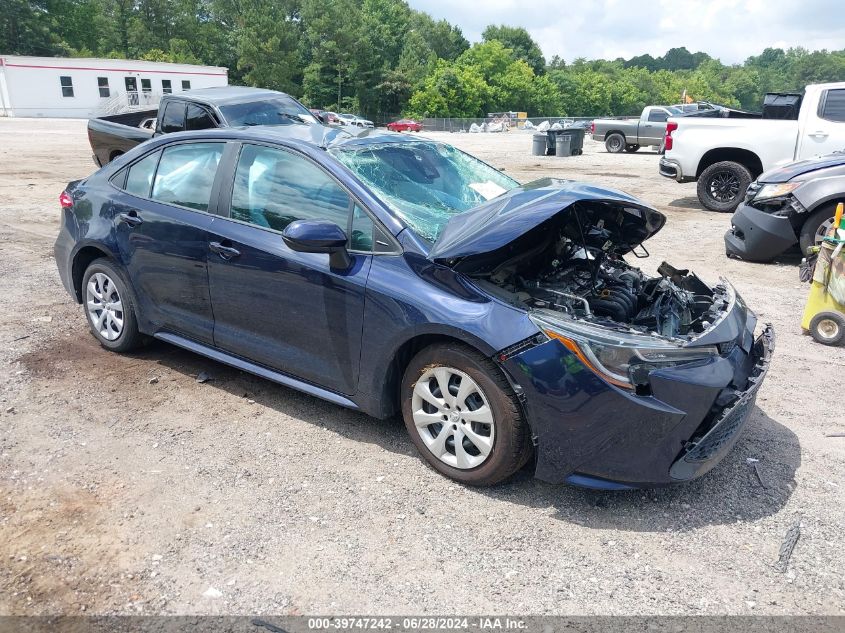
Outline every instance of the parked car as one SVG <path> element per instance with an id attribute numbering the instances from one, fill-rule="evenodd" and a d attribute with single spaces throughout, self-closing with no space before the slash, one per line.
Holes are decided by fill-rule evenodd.
<path id="1" fill-rule="evenodd" d="M 420 132 L 422 129 L 422 123 L 411 119 L 401 119 L 390 123 L 386 126 L 388 130 L 396 132 Z"/>
<path id="2" fill-rule="evenodd" d="M 779 118 L 768 118 L 767 114 L 740 113 L 736 116 L 729 112 L 727 117 L 707 117 L 689 116 L 670 120 L 666 135 L 666 154 L 660 161 L 659 174 L 680 182 L 698 181 L 697 193 L 701 204 L 707 209 L 715 211 L 733 211 L 741 201 L 748 185 L 765 171 L 786 163 L 845 149 L 845 82 L 806 86 L 803 98 L 786 110 L 794 110 L 794 117 L 784 118 L 782 114 L 776 113 Z M 773 95 L 778 98 L 790 95 Z"/>
<path id="3" fill-rule="evenodd" d="M 339 122 L 344 125 L 366 128 L 374 128 L 374 124 L 371 120 L 364 119 L 353 114 L 346 113 L 342 113 L 337 115 Z"/>
<path id="4" fill-rule="evenodd" d="M 172 132 L 216 128 L 275 124 L 282 125 L 298 122 L 319 123 L 313 114 L 294 98 L 284 93 L 256 88 L 233 86 L 225 86 L 162 95 L 158 109 L 139 111 L 90 119 L 88 123 L 88 136 L 96 165 L 102 166 L 152 137 Z M 150 124 L 151 118 L 156 123 Z"/>
<path id="5" fill-rule="evenodd" d="M 636 152 L 643 146 L 661 147 L 666 127 L 666 123 L 670 117 L 684 114 L 680 109 L 670 106 L 649 106 L 644 108 L 639 118 L 617 119 L 597 119 L 593 121 L 590 128 L 593 140 L 605 142 L 606 150 L 611 153 L 628 152 Z"/>
<path id="6" fill-rule="evenodd" d="M 845 152 L 838 152 L 824 157 L 794 162 L 764 173 L 748 187 L 744 200 L 732 216 L 732 227 L 725 235 L 725 243 L 728 256 L 753 261 L 769 261 L 798 243 L 803 254 L 811 246 L 819 244 L 832 226 L 837 203 L 845 201 Z"/>
<path id="7" fill-rule="evenodd" d="M 341 405 L 383 418 L 401 412 L 411 439 L 425 460 L 442 474 L 469 484 L 495 484 L 516 472 L 535 454 L 535 475 L 544 480 L 612 490 L 687 480 L 707 472 L 730 450 L 740 433 L 768 367 L 774 342 L 770 325 L 755 339 L 756 318 L 726 281 L 710 287 L 693 274 L 662 264 L 657 277 L 649 277 L 623 259 L 664 226 L 664 215 L 624 192 L 548 178 L 522 186 L 496 169 L 449 146 L 404 134 L 376 133 L 358 138 L 338 128 L 301 124 L 275 127 L 209 130 L 161 136 L 130 151 L 85 180 L 70 183 L 60 197 L 62 221 L 54 252 L 63 284 L 83 309 L 92 333 L 106 350 L 129 352 L 150 336 Z"/>

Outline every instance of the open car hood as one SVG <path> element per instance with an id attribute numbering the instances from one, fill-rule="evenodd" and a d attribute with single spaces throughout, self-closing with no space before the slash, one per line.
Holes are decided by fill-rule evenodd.
<path id="1" fill-rule="evenodd" d="M 565 224 L 568 230 L 578 229 L 578 240 L 583 234 L 588 246 L 603 247 L 610 240 L 614 252 L 621 255 L 631 251 L 662 228 L 666 219 L 664 215 L 635 198 L 623 192 L 574 181 L 544 178 L 513 189 L 470 210 L 454 216 L 446 225 L 429 252 L 428 259 L 459 269 L 476 271 L 495 265 L 499 250 L 503 258 L 514 254 L 508 246 L 535 229 L 538 234 L 545 232 L 541 225 L 549 223 L 548 229 Z"/>

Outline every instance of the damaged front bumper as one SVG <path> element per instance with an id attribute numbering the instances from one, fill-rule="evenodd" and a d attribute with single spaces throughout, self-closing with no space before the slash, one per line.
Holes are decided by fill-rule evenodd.
<path id="1" fill-rule="evenodd" d="M 756 317 L 740 306 L 732 310 L 728 322 L 741 323 L 735 338 L 719 345 L 719 355 L 707 360 L 657 369 L 650 373 L 651 395 L 640 395 L 609 385 L 586 367 L 559 342 L 553 340 L 529 347 L 503 361 L 503 366 L 522 389 L 526 413 L 536 443 L 536 478 L 553 483 L 568 483 L 598 489 L 622 489 L 665 485 L 695 478 L 707 472 L 727 454 L 740 435 L 769 366 L 774 346 L 774 332 L 769 324 L 755 340 Z"/>
<path id="2" fill-rule="evenodd" d="M 718 463 L 731 449 L 736 442 L 755 403 L 757 394 L 768 371 L 775 345 L 775 336 L 772 324 L 767 324 L 752 348 L 753 367 L 748 379 L 748 385 L 745 391 L 737 393 L 735 399 L 724 408 L 714 410 L 712 423 L 707 422 L 700 428 L 695 437 L 684 446 L 684 452 L 673 464 L 669 471 L 671 479 L 681 481 L 688 480 L 702 475 Z"/>
<path id="3" fill-rule="evenodd" d="M 790 217 L 766 212 L 745 203 L 738 207 L 731 219 L 732 226 L 724 235 L 726 255 L 748 261 L 769 261 L 797 243 L 798 239 Z"/>

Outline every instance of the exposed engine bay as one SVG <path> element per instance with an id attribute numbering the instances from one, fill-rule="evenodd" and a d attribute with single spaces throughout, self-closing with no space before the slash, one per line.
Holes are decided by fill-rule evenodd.
<path id="1" fill-rule="evenodd" d="M 627 212 L 616 207 L 578 203 L 563 215 L 525 235 L 523 244 L 512 244 L 514 255 L 492 268 L 471 274 L 497 295 L 516 305 L 529 308 L 567 313 L 571 317 L 673 339 L 690 340 L 710 327 L 724 312 L 728 303 L 728 291 L 722 284 L 711 288 L 687 270 L 679 270 L 664 262 L 658 269 L 659 277 L 650 277 L 624 260 L 621 254 L 633 251 L 638 258 L 649 255 L 641 245 L 619 237 L 631 237 L 618 229 L 630 218 L 620 217 Z"/>

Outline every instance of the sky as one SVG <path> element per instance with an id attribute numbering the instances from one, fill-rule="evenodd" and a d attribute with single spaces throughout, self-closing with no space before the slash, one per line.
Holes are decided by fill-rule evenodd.
<path id="1" fill-rule="evenodd" d="M 845 0 L 583 0 L 576 2 L 561 0 L 486 0 L 482 3 L 450 0 L 408 0 L 411 6 L 459 26 L 471 42 L 480 41 L 483 28 L 490 23 L 525 27 L 539 45 L 547 59 L 557 54 L 569 62 L 579 57 L 613 59 L 620 57 L 627 58 L 646 53 L 656 57 L 673 47 L 686 46 L 690 52 L 703 51 L 727 64 L 739 63 L 769 47 L 845 50 Z"/>

